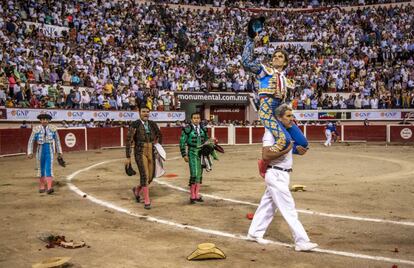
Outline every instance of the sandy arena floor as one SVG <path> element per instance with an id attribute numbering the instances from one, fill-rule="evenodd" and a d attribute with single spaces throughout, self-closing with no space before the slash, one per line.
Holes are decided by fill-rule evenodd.
<path id="1" fill-rule="evenodd" d="M 203 204 L 190 205 L 188 201 L 189 195 L 179 189 L 187 189 L 189 172 L 186 164 L 179 156 L 178 147 L 168 147 L 167 174 L 175 173 L 177 177 L 161 177 L 151 185 L 152 209 L 148 211 L 134 201 L 131 189 L 138 181 L 138 177 L 129 177 L 124 174 L 123 165 L 124 150 L 119 149 L 65 154 L 68 167 L 64 168 L 55 165 L 56 193 L 50 196 L 37 193 L 37 181 L 34 177 L 35 161 L 22 157 L 0 158 L 1 179 L 0 184 L 1 219 L 0 226 L 0 267 L 28 267 L 32 264 L 53 256 L 71 256 L 71 267 L 326 267 L 391 267 L 396 264 L 400 267 L 414 267 L 414 147 L 351 145 L 326 148 L 314 143 L 308 154 L 302 157 L 295 157 L 291 184 L 305 184 L 308 191 L 293 193 L 301 220 L 312 240 L 320 245 L 321 252 L 299 253 L 279 243 L 292 243 L 288 226 L 278 213 L 265 237 L 276 243 L 265 246 L 243 240 L 250 223 L 245 214 L 254 211 L 264 191 L 264 182 L 257 174 L 256 161 L 260 154 L 260 146 L 241 146 L 225 147 L 226 151 L 214 165 L 213 171 L 205 174 L 201 192 L 215 197 L 206 197 Z M 190 262 L 185 259 L 202 242 L 213 242 L 226 253 L 228 259 Z M 45 243 L 37 238 L 44 233 L 64 234 L 69 240 L 83 240 L 90 246 L 78 249 L 45 248 Z M 76 188 L 87 194 L 86 199 L 72 190 Z M 366 218 L 380 219 L 379 222 L 365 221 Z M 311 214 L 311 211 L 325 213 L 325 216 Z M 116 205 L 118 210 L 104 206 Z M 212 230 L 221 232 L 212 235 Z M 343 219 L 337 215 L 347 215 Z"/>

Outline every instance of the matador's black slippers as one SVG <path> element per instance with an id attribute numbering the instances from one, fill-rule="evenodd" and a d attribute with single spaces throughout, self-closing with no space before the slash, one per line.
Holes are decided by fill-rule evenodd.
<path id="1" fill-rule="evenodd" d="M 138 195 L 140 194 L 136 195 L 136 187 L 133 187 L 132 189 L 135 199 L 137 203 L 140 203 L 140 195 Z"/>

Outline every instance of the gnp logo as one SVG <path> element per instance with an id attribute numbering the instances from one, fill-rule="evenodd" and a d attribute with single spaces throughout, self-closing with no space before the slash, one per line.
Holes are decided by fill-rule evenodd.
<path id="1" fill-rule="evenodd" d="M 57 116 L 58 112 L 56 111 L 47 111 L 45 112 L 53 117 L 51 118 L 55 118 Z"/>
<path id="2" fill-rule="evenodd" d="M 73 111 L 68 111 L 67 116 L 68 114 L 68 117 L 78 118 L 82 118 L 84 114 L 84 112 L 77 111 L 71 112 Z"/>
<path id="3" fill-rule="evenodd" d="M 157 112 L 151 112 L 150 115 L 151 120 L 154 120 L 158 118 L 159 113 Z"/>
<path id="4" fill-rule="evenodd" d="M 119 115 L 120 118 L 130 119 L 134 118 L 134 112 L 120 112 Z"/>
<path id="5" fill-rule="evenodd" d="M 168 118 L 172 118 L 172 119 L 176 118 L 180 118 L 180 114 L 178 113 L 168 113 L 167 116 Z"/>
<path id="6" fill-rule="evenodd" d="M 371 113 L 369 112 L 356 112 L 355 115 L 356 117 L 367 118 L 369 117 Z"/>
<path id="7" fill-rule="evenodd" d="M 314 117 L 314 113 L 300 113 L 299 116 L 299 118 L 305 119 L 312 118 Z"/>
<path id="8" fill-rule="evenodd" d="M 103 119 L 107 119 L 108 118 L 110 113 L 108 112 L 94 112 L 94 114 L 93 114 L 95 118 Z"/>
<path id="9" fill-rule="evenodd" d="M 13 110 L 12 109 L 11 114 L 13 117 L 22 118 L 27 118 L 30 112 L 29 110 Z"/>
<path id="10" fill-rule="evenodd" d="M 397 116 L 397 112 L 381 112 L 380 115 L 381 117 L 386 118 L 395 118 Z"/>

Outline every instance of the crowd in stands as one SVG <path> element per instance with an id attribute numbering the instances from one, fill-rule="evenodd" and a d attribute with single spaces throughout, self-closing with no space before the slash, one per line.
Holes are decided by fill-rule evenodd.
<path id="1" fill-rule="evenodd" d="M 132 109 L 143 104 L 154 110 L 167 110 L 180 109 L 180 103 L 174 96 L 173 91 L 203 91 L 255 92 L 257 88 L 255 77 L 245 71 L 241 65 L 241 55 L 246 37 L 246 25 L 252 14 L 245 10 L 235 9 L 214 10 L 180 9 L 167 8 L 162 5 L 138 4 L 133 1 L 75 1 L 1 0 L 0 5 L 0 40 L 3 45 L 0 49 L 0 105 L 16 107 L 86 109 Z M 286 73 L 295 85 L 288 99 L 299 109 L 336 108 L 403 108 L 414 107 L 414 36 L 412 28 L 414 21 L 414 6 L 385 8 L 367 8 L 357 11 L 342 11 L 338 9 L 311 13 L 289 12 L 278 12 L 264 13 L 266 25 L 258 52 L 265 62 L 279 42 L 303 42 L 300 46 L 291 44 L 282 46 L 290 53 L 290 63 Z M 29 22 L 65 27 L 61 35 L 44 31 Z M 351 98 L 335 97 L 324 97 L 326 92 L 352 92 Z M 264 6 L 274 1 L 252 1 Z M 323 4 L 336 1 L 318 1 Z M 211 1 L 194 1 L 202 3 Z"/>
<path id="2" fill-rule="evenodd" d="M 254 0 L 235 0 L 237 1 L 231 0 L 159 0 L 159 2 L 168 4 L 191 5 L 195 5 L 199 6 L 210 5 L 214 7 L 221 7 L 244 8 L 309 8 L 309 7 L 313 8 L 335 6 L 359 6 L 390 3 L 407 2 L 407 0 L 300 0 Z"/>

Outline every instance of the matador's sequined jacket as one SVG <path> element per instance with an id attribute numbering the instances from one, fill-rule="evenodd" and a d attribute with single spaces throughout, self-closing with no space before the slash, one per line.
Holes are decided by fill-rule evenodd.
<path id="1" fill-rule="evenodd" d="M 135 120 L 131 125 L 129 129 L 126 147 L 126 157 L 130 159 L 132 146 L 133 148 L 134 146 L 135 156 L 142 154 L 143 144 L 146 143 L 153 143 L 157 142 L 161 144 L 162 142 L 162 135 L 160 129 L 154 121 L 148 120 L 149 133 L 147 133 L 144 125 L 141 120 Z"/>

